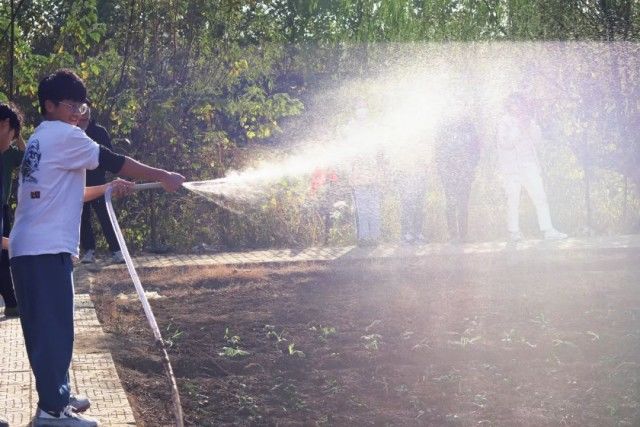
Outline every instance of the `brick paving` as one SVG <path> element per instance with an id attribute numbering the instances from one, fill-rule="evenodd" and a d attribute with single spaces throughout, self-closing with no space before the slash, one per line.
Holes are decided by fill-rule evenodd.
<path id="1" fill-rule="evenodd" d="M 515 245 L 502 242 L 491 242 L 454 245 L 437 243 L 411 246 L 407 245 L 385 244 L 373 248 L 345 247 L 321 247 L 301 249 L 281 249 L 196 255 L 148 255 L 136 257 L 133 263 L 140 268 L 153 268 L 187 266 L 236 265 L 270 264 L 304 262 L 350 262 L 386 258 L 406 258 L 491 253 L 521 254 L 526 255 L 533 253 L 574 253 L 582 251 L 640 249 L 640 235 L 589 238 L 573 238 L 561 241 L 549 242 L 538 240 L 529 240 Z M 106 340 L 89 296 L 91 273 L 83 266 L 79 266 L 75 271 L 76 289 L 76 343 L 70 375 L 74 390 L 89 396 L 93 403 L 88 414 L 99 419 L 102 426 L 116 426 L 135 425 L 133 414 L 115 368 L 111 355 L 100 342 Z M 35 410 L 37 396 L 34 389 L 34 382 L 24 348 L 21 330 L 18 319 L 0 318 L 0 412 L 10 420 L 10 426 L 28 425 Z M 125 268 L 121 265 L 103 266 L 98 264 L 94 268 L 112 269 Z M 88 340 L 89 345 L 77 345 Z"/>
<path id="2" fill-rule="evenodd" d="M 344 261 L 348 262 L 387 258 L 409 258 L 435 256 L 449 256 L 469 254 L 487 254 L 528 255 L 532 253 L 540 254 L 549 253 L 553 254 L 582 251 L 628 249 L 640 249 L 640 235 L 626 235 L 583 238 L 572 238 L 560 241 L 528 240 L 514 244 L 503 242 L 486 242 L 455 245 L 443 243 L 434 243 L 419 245 L 383 244 L 372 248 L 350 246 L 342 247 L 314 247 L 302 249 L 281 249 L 189 255 L 144 255 L 134 258 L 134 265 L 138 268 L 152 268 L 188 266 L 245 265 L 310 262 Z M 124 265 L 107 265 L 104 269 L 124 268 Z"/>
<path id="3" fill-rule="evenodd" d="M 88 294 L 90 274 L 80 266 L 75 273 L 76 290 L 75 301 L 76 306 L 75 323 L 76 343 L 70 371 L 70 381 L 74 392 L 86 395 L 92 400 L 92 406 L 87 414 L 99 420 L 101 426 L 127 426 L 136 425 L 131 407 L 117 374 L 113 360 L 106 347 L 106 338 L 99 322 L 92 302 Z M 2 317 L 0 321 L 0 414 L 8 419 L 10 426 L 26 426 L 30 424 L 37 405 L 37 394 L 35 390 L 35 381 L 31 372 L 24 345 L 19 319 L 9 319 Z"/>

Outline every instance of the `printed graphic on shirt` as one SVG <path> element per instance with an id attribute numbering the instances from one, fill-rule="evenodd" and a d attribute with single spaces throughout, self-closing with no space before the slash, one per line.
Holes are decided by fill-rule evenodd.
<path id="1" fill-rule="evenodd" d="M 28 146 L 27 150 L 24 156 L 21 167 L 22 182 L 38 183 L 37 178 L 33 174 L 39 170 L 39 165 L 41 157 L 39 142 L 38 140 L 33 140 Z"/>

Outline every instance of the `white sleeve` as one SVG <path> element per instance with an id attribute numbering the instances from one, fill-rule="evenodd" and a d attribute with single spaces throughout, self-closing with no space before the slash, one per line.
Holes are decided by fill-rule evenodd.
<path id="1" fill-rule="evenodd" d="M 540 127 L 536 122 L 532 122 L 531 125 L 531 140 L 532 144 L 538 146 L 538 145 L 542 145 L 543 139 L 542 132 Z"/>
<path id="2" fill-rule="evenodd" d="M 497 145 L 499 150 L 504 150 L 513 148 L 513 143 L 512 130 L 509 121 L 503 118 L 498 124 L 497 139 Z"/>
<path id="3" fill-rule="evenodd" d="M 94 169 L 98 167 L 99 157 L 99 145 L 86 135 L 85 131 L 75 126 L 68 134 L 65 142 L 61 147 L 61 152 L 57 154 L 60 161 L 60 167 L 67 170 L 86 169 Z"/>

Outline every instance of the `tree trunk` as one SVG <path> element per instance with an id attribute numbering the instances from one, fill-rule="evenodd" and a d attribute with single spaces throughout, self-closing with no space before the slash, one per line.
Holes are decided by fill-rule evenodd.
<path id="1" fill-rule="evenodd" d="M 9 61 L 9 67 L 8 84 L 9 82 L 8 97 L 11 102 L 12 101 L 14 92 L 14 69 L 15 47 L 15 9 L 14 0 L 10 0 L 10 38 Z"/>

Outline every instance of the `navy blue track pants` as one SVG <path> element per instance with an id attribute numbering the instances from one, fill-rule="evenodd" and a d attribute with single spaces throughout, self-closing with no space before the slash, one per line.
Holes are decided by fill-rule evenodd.
<path id="1" fill-rule="evenodd" d="M 73 266 L 69 253 L 28 256 L 19 256 L 11 259 L 11 268 L 27 353 L 36 381 L 36 387 L 39 398 L 38 406 L 45 411 L 56 412 L 60 411 L 69 404 L 70 389 L 68 372 L 72 356 L 74 336 L 74 299 Z"/>

